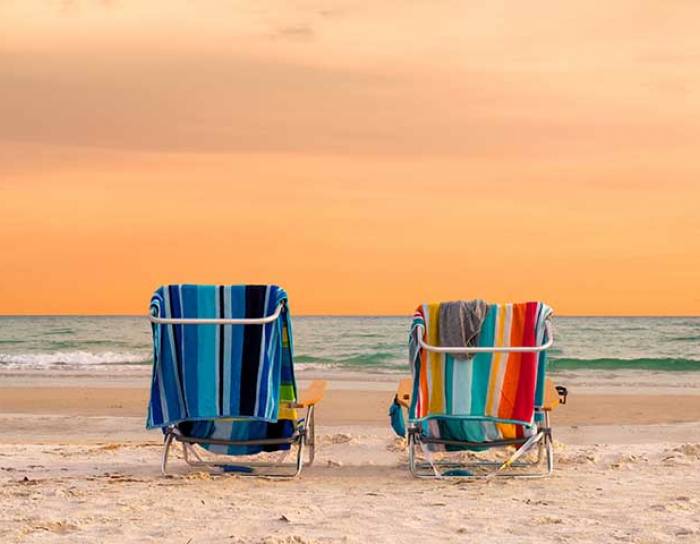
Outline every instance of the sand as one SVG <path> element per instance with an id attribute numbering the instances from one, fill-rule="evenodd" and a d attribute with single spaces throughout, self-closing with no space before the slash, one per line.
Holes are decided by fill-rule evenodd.
<path id="1" fill-rule="evenodd" d="M 130 388 L 45 387 L 20 387 L 12 388 L 0 387 L 0 413 L 57 414 L 113 416 L 144 416 L 149 394 L 145 389 Z M 606 395 L 584 394 L 571 394 L 567 407 L 554 411 L 554 422 L 565 425 L 604 424 L 617 424 L 621 423 L 644 424 L 697 421 L 700 417 L 700 395 L 675 395 L 671 397 L 664 395 Z M 318 411 L 318 422 L 323 425 L 356 424 L 385 425 L 387 421 L 386 413 L 392 397 L 390 391 L 372 391 L 335 389 L 331 388 Z"/>
<path id="2" fill-rule="evenodd" d="M 294 481 L 277 481 L 188 471 L 176 453 L 171 465 L 174 476 L 162 477 L 159 472 L 161 434 L 143 430 L 146 394 L 141 377 L 110 386 L 88 377 L 62 381 L 0 376 L 0 542 L 9 542 L 215 542 L 527 542 L 700 542 L 700 395 L 608 395 L 586 390 L 571 395 L 570 402 L 555 414 L 556 468 L 553 477 L 543 480 L 427 481 L 410 478 L 406 465 L 406 453 L 388 429 L 386 412 L 395 378 L 371 379 L 364 383 L 332 378 L 327 398 L 319 408 L 319 443 L 316 462 Z"/>

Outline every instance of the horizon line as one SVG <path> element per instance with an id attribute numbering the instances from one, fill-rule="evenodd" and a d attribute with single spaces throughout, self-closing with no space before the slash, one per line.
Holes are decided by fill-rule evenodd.
<path id="1" fill-rule="evenodd" d="M 700 314 L 555 314 L 554 318 L 700 318 Z M 0 318 L 55 318 L 78 317 L 114 317 L 137 318 L 148 318 L 148 314 L 83 314 L 72 313 L 68 314 L 0 314 Z M 413 314 L 294 314 L 294 317 L 321 318 L 329 317 L 338 318 L 411 318 Z"/>

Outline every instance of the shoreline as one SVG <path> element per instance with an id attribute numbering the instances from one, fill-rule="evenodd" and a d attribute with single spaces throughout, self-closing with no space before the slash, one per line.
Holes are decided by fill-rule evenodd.
<path id="1" fill-rule="evenodd" d="M 585 394 L 648 395 L 700 395 L 700 372 L 672 372 L 632 371 L 603 372 L 591 370 L 548 372 L 554 383 L 567 386 L 570 390 Z M 118 365 L 95 365 L 90 367 L 53 369 L 30 369 L 0 368 L 0 387 L 53 387 L 60 386 L 106 388 L 116 387 L 145 388 L 150 382 L 152 369 L 151 365 L 133 365 L 114 367 Z M 361 389 L 394 391 L 399 380 L 410 376 L 408 369 L 390 371 L 374 368 L 357 370 L 345 368 L 330 367 L 326 368 L 308 368 L 294 369 L 299 386 L 311 380 L 318 379 L 328 380 L 330 388 Z"/>
<path id="2" fill-rule="evenodd" d="M 147 383 L 120 382 L 95 384 L 93 379 L 69 380 L 65 383 L 50 383 L 44 378 L 32 381 L 25 377 L 15 383 L 4 382 L 0 387 L 0 414 L 22 414 L 94 417 L 145 417 L 148 398 Z M 571 390 L 567 404 L 557 407 L 552 416 L 554 425 L 642 425 L 684 423 L 700 421 L 700 395 L 678 393 L 674 395 L 640 393 L 612 394 Z M 326 397 L 318 407 L 317 414 L 320 425 L 350 425 L 389 426 L 387 412 L 393 397 L 398 379 L 359 382 L 353 379 L 342 380 L 329 378 Z M 301 379 L 298 384 L 301 391 L 308 383 L 308 379 Z"/>

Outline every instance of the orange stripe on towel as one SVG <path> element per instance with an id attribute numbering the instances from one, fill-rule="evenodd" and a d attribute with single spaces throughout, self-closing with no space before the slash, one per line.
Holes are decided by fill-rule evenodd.
<path id="1" fill-rule="evenodd" d="M 513 414 L 517 392 L 520 371 L 521 353 L 509 353 L 506 365 L 506 371 L 502 388 L 501 398 L 499 408 L 499 418 L 511 419 Z M 525 324 L 526 308 L 526 304 L 514 304 L 513 307 L 510 346 L 522 346 L 523 330 Z"/>

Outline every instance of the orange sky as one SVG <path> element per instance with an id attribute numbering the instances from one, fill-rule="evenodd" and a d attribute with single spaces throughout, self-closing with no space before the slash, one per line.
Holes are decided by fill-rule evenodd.
<path id="1" fill-rule="evenodd" d="M 494 301 L 543 299 L 560 314 L 700 314 L 700 43 L 698 2 L 620 1 L 603 9 L 585 1 L 561 2 L 339 2 L 329 9 L 326 2 L 102 1 L 8 0 L 0 8 L 0 313 L 144 313 L 152 289 L 163 283 L 280 283 L 290 292 L 294 313 L 407 314 L 421 301 L 479 297 Z"/>

